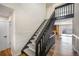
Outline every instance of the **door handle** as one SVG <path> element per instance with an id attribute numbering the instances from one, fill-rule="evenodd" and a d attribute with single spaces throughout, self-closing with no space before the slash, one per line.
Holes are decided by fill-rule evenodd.
<path id="1" fill-rule="evenodd" d="M 5 38 L 7 38 L 7 36 L 2 36 Z"/>

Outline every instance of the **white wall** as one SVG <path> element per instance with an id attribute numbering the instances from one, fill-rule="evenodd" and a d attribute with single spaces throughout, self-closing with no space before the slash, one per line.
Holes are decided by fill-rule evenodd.
<path id="1" fill-rule="evenodd" d="M 77 35 L 78 37 L 79 35 L 79 25 L 78 27 L 79 23 L 79 7 L 78 9 L 79 4 L 77 4 L 79 3 L 75 4 L 75 10 L 74 14 L 73 27 L 73 34 Z"/>
<path id="2" fill-rule="evenodd" d="M 47 3 L 46 6 L 46 18 L 49 19 L 54 10 L 54 3 Z"/>
<path id="3" fill-rule="evenodd" d="M 78 52 L 78 56 L 79 54 L 79 3 L 76 3 L 75 6 L 74 16 L 73 23 L 73 39 L 72 37 L 73 40 L 72 41 L 73 47 L 76 52 Z"/>
<path id="4" fill-rule="evenodd" d="M 14 9 L 15 15 L 15 34 L 16 32 L 15 37 L 14 43 L 15 47 L 14 45 L 15 53 L 16 55 L 20 54 L 20 52 L 21 50 L 28 41 L 33 34 L 39 26 L 43 21 L 45 19 L 46 13 L 46 5 L 44 4 L 39 4 L 41 3 L 37 4 L 2 4 L 9 7 L 13 9 Z"/>

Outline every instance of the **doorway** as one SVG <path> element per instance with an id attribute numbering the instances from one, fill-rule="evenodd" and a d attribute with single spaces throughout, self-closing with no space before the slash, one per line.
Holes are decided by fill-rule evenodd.
<path id="1" fill-rule="evenodd" d="M 60 32 L 59 29 L 59 25 L 54 25 L 53 27 L 53 31 L 55 35 L 56 38 L 59 39 Z"/>
<path id="2" fill-rule="evenodd" d="M 1 21 L 0 22 L 0 55 L 3 56 L 10 56 L 11 54 L 11 45 L 10 47 L 11 43 L 10 45 L 11 42 L 9 33 L 10 31 L 9 32 L 10 28 L 10 22 L 7 20 L 3 20 Z"/>

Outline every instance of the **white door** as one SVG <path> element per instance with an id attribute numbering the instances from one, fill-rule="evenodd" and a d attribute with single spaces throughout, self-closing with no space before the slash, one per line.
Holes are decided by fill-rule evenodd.
<path id="1" fill-rule="evenodd" d="M 8 47 L 9 49 L 9 22 L 5 21 L 0 21 L 0 51 L 3 50 L 7 49 Z"/>

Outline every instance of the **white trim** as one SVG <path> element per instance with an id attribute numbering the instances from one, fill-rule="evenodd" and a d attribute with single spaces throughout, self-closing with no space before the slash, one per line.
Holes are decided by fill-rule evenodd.
<path id="1" fill-rule="evenodd" d="M 71 35 L 73 36 L 78 39 L 79 39 L 79 37 L 77 35 L 73 34 Z"/>
<path id="2" fill-rule="evenodd" d="M 13 12 L 11 21 L 12 23 L 12 38 L 11 43 L 12 55 L 14 56 L 16 54 L 15 51 L 15 12 Z"/>
<path id="3" fill-rule="evenodd" d="M 72 34 L 61 34 L 61 36 L 68 36 L 72 37 Z"/>

